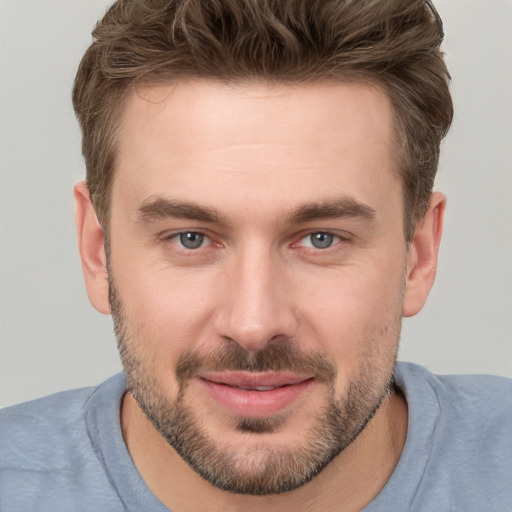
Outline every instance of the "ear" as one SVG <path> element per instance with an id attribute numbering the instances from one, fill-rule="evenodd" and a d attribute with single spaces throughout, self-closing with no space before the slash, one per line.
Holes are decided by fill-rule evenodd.
<path id="1" fill-rule="evenodd" d="M 433 284 L 436 274 L 438 254 L 442 232 L 446 199 L 443 194 L 436 192 L 431 195 L 429 207 L 423 218 L 417 224 L 413 238 L 409 245 L 407 259 L 407 269 L 405 293 L 402 313 L 404 317 L 414 316 L 422 309 Z"/>
<path id="2" fill-rule="evenodd" d="M 90 197 L 89 191 L 85 182 L 79 182 L 74 189 L 74 193 L 76 208 L 76 225 L 79 249 L 88 297 L 93 307 L 103 314 L 110 314 L 109 293 L 108 279 L 104 241 L 104 233 L 97 219 Z"/>

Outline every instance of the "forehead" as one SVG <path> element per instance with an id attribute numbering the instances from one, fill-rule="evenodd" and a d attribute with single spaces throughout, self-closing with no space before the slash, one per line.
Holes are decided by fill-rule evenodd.
<path id="1" fill-rule="evenodd" d="M 275 203 L 309 201 L 314 200 L 312 194 L 327 196 L 332 192 L 367 195 L 378 186 L 397 187 L 398 183 L 393 149 L 393 111 L 387 95 L 378 87 L 353 83 L 330 83 L 299 85 L 270 85 L 266 83 L 231 85 L 191 80 L 169 85 L 138 88 L 132 92 L 127 102 L 122 121 L 118 166 L 114 184 L 114 194 L 129 195 L 139 202 L 152 196 L 170 193 L 188 195 L 184 198 L 206 203 L 216 197 L 249 194 L 271 208 Z M 290 191 L 285 198 L 284 189 Z"/>
<path id="2" fill-rule="evenodd" d="M 345 138 L 369 135 L 369 130 L 381 135 L 382 140 L 390 141 L 393 112 L 387 95 L 380 86 L 348 82 L 326 82 L 307 84 L 271 84 L 264 82 L 229 84 L 203 80 L 187 80 L 168 85 L 137 87 L 129 95 L 121 121 L 123 134 L 139 136 L 141 131 L 150 132 L 161 129 L 164 123 L 170 135 L 172 129 L 176 144 L 185 150 L 196 142 L 194 136 L 203 137 L 203 145 L 224 143 L 226 139 L 233 144 L 273 141 L 287 143 L 324 141 L 325 145 L 339 140 L 341 129 Z M 169 114 L 173 119 L 172 127 L 169 122 Z"/>

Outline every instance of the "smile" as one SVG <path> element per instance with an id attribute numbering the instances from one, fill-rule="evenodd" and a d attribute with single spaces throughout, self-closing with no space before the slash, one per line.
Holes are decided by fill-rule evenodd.
<path id="1" fill-rule="evenodd" d="M 256 373 L 244 372 L 219 372 L 202 374 L 196 380 L 212 401 L 225 411 L 236 416 L 247 417 L 267 417 L 284 412 L 292 406 L 315 382 L 314 376 L 303 376 L 281 372 Z"/>

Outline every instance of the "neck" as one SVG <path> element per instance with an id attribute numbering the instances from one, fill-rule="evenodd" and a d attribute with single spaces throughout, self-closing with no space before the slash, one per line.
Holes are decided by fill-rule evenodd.
<path id="1" fill-rule="evenodd" d="M 407 429 L 407 404 L 400 392 L 394 390 L 356 440 L 349 446 L 317 476 L 307 484 L 291 492 L 268 496 L 253 496 L 232 494 L 218 489 L 202 479 L 188 466 L 164 440 L 142 412 L 131 395 L 127 393 L 123 401 L 121 419 L 123 435 L 128 449 L 137 469 L 148 486 L 158 499 L 174 512 L 199 512 L 207 509 L 213 512 L 248 512 L 264 510 L 271 512 L 304 511 L 353 511 L 360 510 L 374 499 L 385 485 L 399 460 L 405 442 Z"/>

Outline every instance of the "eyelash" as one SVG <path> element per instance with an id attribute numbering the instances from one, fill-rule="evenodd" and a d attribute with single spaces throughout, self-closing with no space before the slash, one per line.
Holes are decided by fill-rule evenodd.
<path id="1" fill-rule="evenodd" d="M 343 241 L 347 241 L 347 238 L 335 233 L 328 231 L 310 231 L 307 233 L 302 235 L 297 242 L 293 244 L 295 246 L 306 240 L 310 240 L 311 245 L 300 245 L 310 250 L 324 252 L 336 246 Z M 331 243 L 325 247 L 315 247 L 312 239 L 313 235 L 319 235 L 326 236 L 331 238 Z M 322 241 L 317 239 L 317 242 L 322 243 Z"/>
<path id="2" fill-rule="evenodd" d="M 205 240 L 209 240 L 208 247 L 213 242 L 211 237 L 200 231 L 189 230 L 187 231 L 183 231 L 171 234 L 172 235 L 165 236 L 165 240 L 172 241 L 179 245 L 181 249 L 187 250 L 192 252 L 202 248 L 204 248 L 202 242 L 200 246 L 193 248 L 185 247 L 180 239 L 184 235 L 196 235 L 203 238 L 203 243 Z"/>
<path id="3" fill-rule="evenodd" d="M 343 242 L 349 241 L 349 238 L 329 231 L 313 230 L 305 233 L 301 233 L 297 241 L 291 244 L 292 247 L 303 247 L 309 252 L 311 251 L 326 252 Z M 182 250 L 189 252 L 194 252 L 200 249 L 205 249 L 214 243 L 213 239 L 204 232 L 192 230 L 186 230 L 164 236 L 164 241 L 171 241 L 177 245 Z M 333 238 L 331 244 L 325 247 L 314 247 L 313 242 L 309 245 L 301 245 L 301 242 L 313 236 L 314 235 L 322 235 Z M 195 247 L 186 247 L 180 239 L 184 235 L 195 235 L 202 238 L 200 246 Z M 208 242 L 206 246 L 203 245 L 206 240 Z"/>

